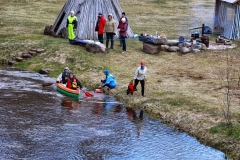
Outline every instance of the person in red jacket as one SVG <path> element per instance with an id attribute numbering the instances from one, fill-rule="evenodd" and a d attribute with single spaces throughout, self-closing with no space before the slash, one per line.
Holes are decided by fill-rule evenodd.
<path id="1" fill-rule="evenodd" d="M 95 27 L 95 31 L 99 32 L 98 33 L 98 38 L 99 42 L 103 44 L 104 43 L 103 38 L 104 29 L 106 22 L 106 20 L 102 14 L 103 13 L 99 13 L 98 15 L 98 19 Z"/>
<path id="2" fill-rule="evenodd" d="M 67 79 L 67 83 L 66 87 L 71 89 L 75 89 L 80 88 L 81 90 L 82 86 L 79 80 L 71 73 L 70 73 L 68 78 Z"/>
<path id="3" fill-rule="evenodd" d="M 122 27 L 118 29 L 118 30 L 120 34 L 120 39 L 122 43 L 122 53 L 125 53 L 126 51 L 126 43 L 127 33 L 128 27 L 128 23 L 125 17 L 121 19 L 122 23 Z"/>
<path id="4" fill-rule="evenodd" d="M 122 22 L 122 18 L 125 18 L 128 23 L 128 20 L 126 16 L 125 17 L 125 12 L 122 12 L 122 15 L 119 21 L 118 27 L 116 28 L 121 29 L 123 24 Z M 118 46 L 122 46 L 122 42 L 120 38 L 120 45 Z M 119 33 L 119 38 L 120 36 L 120 31 Z"/>
<path id="5" fill-rule="evenodd" d="M 133 80 L 131 80 L 128 86 L 127 92 L 127 96 L 128 94 L 132 94 L 133 96 L 133 92 L 137 90 L 135 88 L 134 90 L 134 85 Z"/>

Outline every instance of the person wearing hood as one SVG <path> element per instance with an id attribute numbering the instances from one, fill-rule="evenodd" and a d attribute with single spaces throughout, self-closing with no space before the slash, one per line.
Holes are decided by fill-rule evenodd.
<path id="1" fill-rule="evenodd" d="M 63 72 L 59 75 L 56 81 L 56 83 L 61 83 L 65 85 L 66 87 L 67 79 L 69 76 L 71 72 L 70 71 L 68 67 L 65 67 Z"/>
<path id="2" fill-rule="evenodd" d="M 96 23 L 95 30 L 97 33 L 98 31 L 98 38 L 99 42 L 103 44 L 104 42 L 103 37 L 104 29 L 106 22 L 106 20 L 102 14 L 103 13 L 99 13 L 98 15 L 98 19 Z"/>
<path id="3" fill-rule="evenodd" d="M 146 75 L 147 71 L 147 67 L 145 66 L 145 62 L 143 61 L 141 61 L 140 66 L 136 69 L 133 80 L 134 80 L 134 88 L 135 92 L 137 90 L 136 88 L 139 82 L 140 82 L 141 86 L 141 92 L 143 97 L 145 97 L 144 91 L 145 87 Z"/>
<path id="4" fill-rule="evenodd" d="M 69 17 L 68 15 L 66 27 L 68 28 L 68 37 L 70 42 L 74 40 L 76 37 L 75 32 L 77 28 L 77 18 L 74 14 L 74 11 L 71 11 Z"/>
<path id="5" fill-rule="evenodd" d="M 102 88 L 106 86 L 110 89 L 112 89 L 116 87 L 117 83 L 115 77 L 113 75 L 112 76 L 107 68 L 106 70 L 105 68 L 104 73 L 106 76 L 105 80 L 101 80 L 102 84 L 103 83 L 101 87 Z"/>
<path id="6" fill-rule="evenodd" d="M 116 22 L 113 18 L 113 15 L 112 14 L 108 14 L 108 19 L 105 26 L 106 39 L 107 37 L 106 42 L 106 48 L 108 48 L 109 41 L 110 39 L 111 43 L 110 49 L 113 49 L 114 41 L 113 37 L 114 37 L 115 34 L 116 36 Z"/>
<path id="7" fill-rule="evenodd" d="M 121 29 L 120 27 L 118 30 L 120 34 L 120 39 L 122 43 L 122 54 L 126 52 L 126 40 L 128 27 L 128 23 L 125 17 L 121 19 L 122 23 Z"/>
<path id="8" fill-rule="evenodd" d="M 127 16 L 126 18 L 125 12 L 122 12 L 122 15 L 119 21 L 118 27 L 116 28 L 121 29 L 123 24 L 122 22 L 122 18 L 123 18 L 127 19 L 125 20 L 128 21 Z M 120 38 L 120 45 L 118 46 L 122 46 L 122 43 Z M 119 34 L 120 36 L 120 31 Z"/>

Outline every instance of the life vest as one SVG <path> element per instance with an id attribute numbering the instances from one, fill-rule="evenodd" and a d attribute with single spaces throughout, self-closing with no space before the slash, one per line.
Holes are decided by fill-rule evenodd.
<path id="1" fill-rule="evenodd" d="M 65 84 L 66 84 L 66 77 L 68 77 L 70 73 L 71 72 L 63 72 L 62 75 L 62 83 Z"/>
<path id="2" fill-rule="evenodd" d="M 68 19 L 69 24 L 72 25 L 74 24 L 74 20 L 77 21 L 77 17 L 75 16 L 69 16 Z"/>
<path id="3" fill-rule="evenodd" d="M 77 83 L 76 78 L 74 78 L 72 84 L 72 88 L 76 89 L 77 87 Z"/>

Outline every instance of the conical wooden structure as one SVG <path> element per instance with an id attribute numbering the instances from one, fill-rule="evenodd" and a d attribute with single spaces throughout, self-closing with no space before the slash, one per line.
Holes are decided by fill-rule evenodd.
<path id="1" fill-rule="evenodd" d="M 66 29 L 67 18 L 70 14 L 71 11 L 74 11 L 78 19 L 78 26 L 76 31 L 76 35 L 78 39 L 85 39 L 96 40 L 97 38 L 97 32 L 95 32 L 95 27 L 97 19 L 98 13 L 101 12 L 107 20 L 107 16 L 110 12 L 111 13 L 116 21 L 116 25 L 118 26 L 119 20 L 122 14 L 122 10 L 119 4 L 118 0 L 68 0 L 63 7 L 60 13 L 55 22 L 51 28 L 51 30 L 56 34 L 54 35 L 59 35 L 65 27 Z M 129 24 L 128 31 L 128 36 L 131 37 L 134 35 Z M 116 33 L 116 37 L 119 37 L 118 33 Z"/>

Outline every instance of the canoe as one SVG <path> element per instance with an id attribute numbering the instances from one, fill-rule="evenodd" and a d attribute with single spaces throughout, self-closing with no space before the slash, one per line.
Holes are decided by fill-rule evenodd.
<path id="1" fill-rule="evenodd" d="M 69 97 L 76 99 L 78 99 L 81 91 L 80 90 L 78 87 L 76 90 L 74 90 L 66 87 L 61 83 L 57 83 L 57 91 Z"/>

